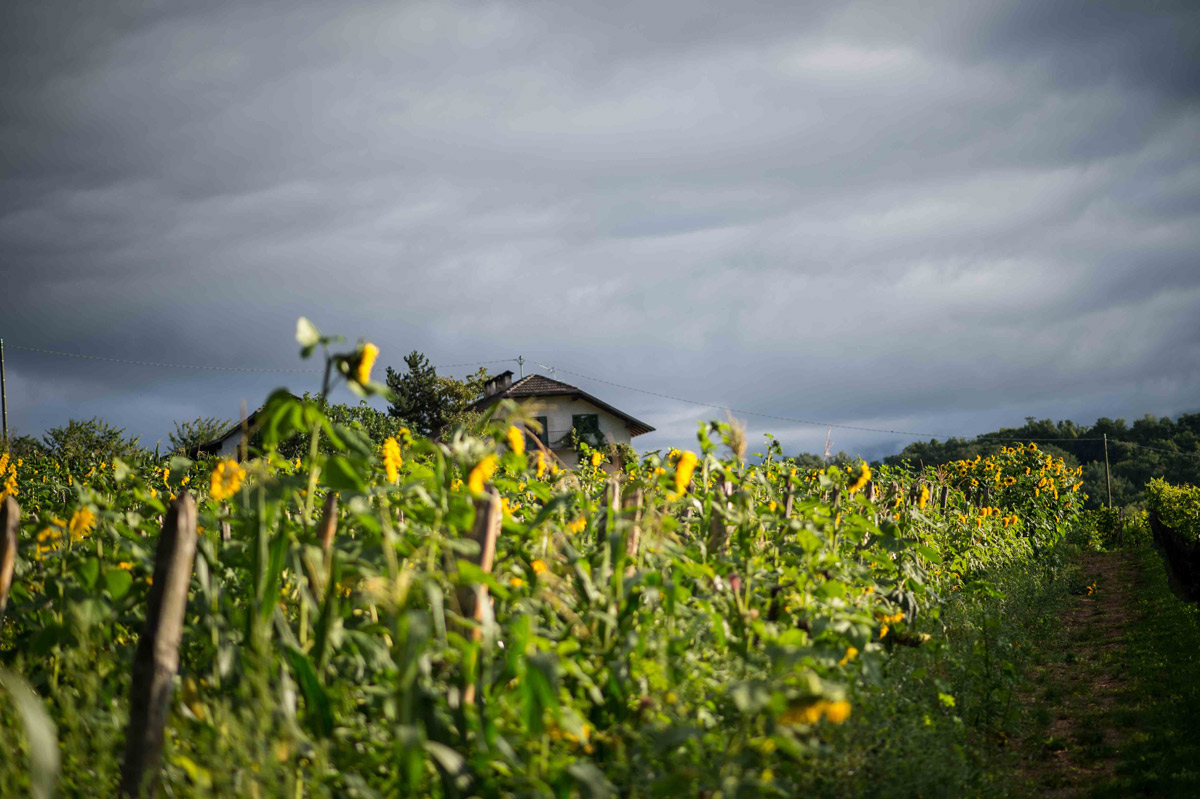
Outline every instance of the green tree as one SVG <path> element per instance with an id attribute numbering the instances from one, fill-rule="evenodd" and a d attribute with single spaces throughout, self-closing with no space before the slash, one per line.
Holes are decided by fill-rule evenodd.
<path id="1" fill-rule="evenodd" d="M 389 415 L 404 422 L 413 432 L 430 437 L 435 437 L 448 428 L 461 424 L 470 424 L 475 416 L 468 408 L 481 393 L 489 375 L 483 368 L 461 381 L 448 377 L 438 376 L 435 369 L 424 355 L 415 350 L 404 358 L 407 372 L 399 372 L 388 367 L 386 371 L 386 383 L 394 396 L 388 411 Z"/>
<path id="2" fill-rule="evenodd" d="M 829 466 L 837 466 L 843 469 L 857 464 L 859 459 L 851 456 L 840 450 L 836 455 L 832 455 L 827 462 L 823 456 L 811 453 L 800 453 L 791 459 L 795 468 L 803 470 L 812 470 L 825 468 Z"/>
<path id="3" fill-rule="evenodd" d="M 41 455 L 47 455 L 47 449 L 40 440 L 33 436 L 27 435 L 18 435 L 10 431 L 7 450 L 11 457 L 29 459 Z M 0 452 L 4 452 L 4 441 L 0 437 Z"/>
<path id="4" fill-rule="evenodd" d="M 69 420 L 67 425 L 48 429 L 43 438 L 45 446 L 51 456 L 66 462 L 89 460 L 110 461 L 115 457 L 129 459 L 144 452 L 137 437 L 127 438 L 123 428 L 117 428 L 98 418 L 87 420 Z"/>
<path id="5" fill-rule="evenodd" d="M 1001 447 L 1034 440 L 1044 454 L 1062 458 L 1070 466 L 1082 466 L 1083 492 L 1087 495 L 1086 506 L 1095 509 L 1107 504 L 1109 482 L 1106 475 L 1104 436 L 1108 441 L 1108 457 L 1113 506 L 1135 509 L 1142 505 L 1145 485 L 1152 478 L 1161 477 L 1174 484 L 1200 483 L 1200 414 L 1182 414 L 1177 420 L 1147 415 L 1130 425 L 1123 419 L 1100 418 L 1092 426 L 1083 426 L 1068 420 L 1056 422 L 1027 417 L 1023 426 L 983 434 L 971 439 L 953 438 L 943 442 L 935 441 L 909 443 L 899 454 L 883 459 L 886 464 L 898 466 L 906 462 L 930 466 L 992 453 Z"/>
<path id="6" fill-rule="evenodd" d="M 322 410 L 333 425 L 352 429 L 366 436 L 377 446 L 381 446 L 384 440 L 398 435 L 400 429 L 406 425 L 405 421 L 370 406 L 366 400 L 361 400 L 357 405 L 331 404 L 326 401 L 321 402 Z M 309 437 L 304 434 L 298 434 L 279 445 L 278 450 L 281 455 L 290 459 L 307 455 L 309 446 Z M 328 454 L 333 453 L 337 449 L 323 436 L 319 443 L 320 450 Z M 306 392 L 303 399 L 310 400 L 314 399 Z M 261 446 L 257 436 L 253 445 Z"/>
<path id="7" fill-rule="evenodd" d="M 169 435 L 170 453 L 185 455 L 195 450 L 198 446 L 214 439 L 229 429 L 233 425 L 233 420 L 224 420 L 213 417 L 197 417 L 194 421 L 174 422 L 175 428 Z"/>

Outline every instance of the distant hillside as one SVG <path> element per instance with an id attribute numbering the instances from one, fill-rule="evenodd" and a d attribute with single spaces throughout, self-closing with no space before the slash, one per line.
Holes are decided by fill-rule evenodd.
<path id="1" fill-rule="evenodd" d="M 1024 427 L 1006 428 L 971 439 L 953 438 L 943 442 L 935 440 L 910 444 L 898 454 L 884 459 L 885 464 L 900 465 L 906 460 L 915 465 L 935 465 L 989 453 L 1016 440 L 1035 441 L 1047 453 L 1064 457 L 1068 463 L 1082 466 L 1089 508 L 1104 505 L 1106 496 L 1103 436 L 1108 435 L 1108 452 L 1112 481 L 1112 503 L 1116 508 L 1142 502 L 1144 485 L 1153 477 L 1162 477 L 1172 483 L 1200 484 L 1200 413 L 1180 415 L 1176 421 L 1148 415 L 1130 425 L 1123 419 L 1100 418 L 1093 426 L 1082 426 L 1070 421 L 1037 420 L 1028 416 Z"/>

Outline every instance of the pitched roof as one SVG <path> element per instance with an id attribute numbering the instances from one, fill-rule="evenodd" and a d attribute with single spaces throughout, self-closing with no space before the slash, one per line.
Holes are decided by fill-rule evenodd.
<path id="1" fill-rule="evenodd" d="M 213 454 L 218 452 L 223 443 L 234 435 L 242 432 L 243 426 L 251 432 L 253 432 L 259 417 L 266 407 L 265 403 L 248 414 L 244 422 L 239 420 L 233 423 L 227 430 L 216 437 L 208 441 L 195 446 L 192 452 L 197 456 L 201 454 Z M 305 399 L 292 393 L 293 399 L 300 400 Z"/>
<path id="2" fill-rule="evenodd" d="M 582 399 L 624 420 L 629 425 L 631 437 L 652 432 L 654 428 L 577 387 L 539 374 L 532 374 L 513 383 L 505 389 L 479 399 L 472 405 L 472 409 L 480 411 L 503 399 L 514 399 L 545 396 L 568 396 Z"/>

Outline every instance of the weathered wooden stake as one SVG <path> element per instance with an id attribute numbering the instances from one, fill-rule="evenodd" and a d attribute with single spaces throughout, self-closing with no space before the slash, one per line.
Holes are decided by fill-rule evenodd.
<path id="1" fill-rule="evenodd" d="M 474 560 L 483 572 L 491 574 L 493 568 L 496 544 L 501 529 L 502 509 L 499 493 L 494 487 L 489 486 L 487 496 L 475 500 L 476 516 L 472 536 L 479 545 L 479 554 Z M 472 633 L 473 640 L 480 640 L 482 636 L 481 624 L 484 619 L 485 608 L 490 599 L 488 588 L 482 584 L 459 587 L 458 599 L 463 615 L 474 619 L 477 624 Z M 463 701 L 467 704 L 473 704 L 475 697 L 475 683 L 471 682 L 464 686 Z"/>
<path id="2" fill-rule="evenodd" d="M 642 488 L 637 488 L 632 494 L 626 495 L 623 501 L 623 512 L 632 511 L 632 523 L 626 543 L 627 556 L 636 561 L 640 545 L 642 515 L 644 496 Z"/>
<path id="3" fill-rule="evenodd" d="M 179 652 L 197 541 L 197 513 L 194 499 L 186 491 L 170 504 L 156 550 L 154 571 L 143 628 L 140 634 L 133 664 L 130 714 L 119 794 L 125 797 L 136 797 L 156 795 L 159 781 L 159 765 L 163 744 L 163 734 L 169 711 L 174 677 L 178 668 Z"/>
<path id="4" fill-rule="evenodd" d="M 948 505 L 949 491 L 949 486 L 943 485 L 940 490 L 940 495 L 939 500 L 940 508 L 943 514 L 945 513 Z"/>
<path id="5" fill-rule="evenodd" d="M 20 515 L 20 508 L 16 500 L 11 496 L 7 496 L 0 505 L 0 616 L 2 616 L 7 606 L 8 596 L 12 582 L 17 546 L 17 534 Z"/>
<path id="6" fill-rule="evenodd" d="M 606 546 L 610 530 L 610 525 L 615 528 L 621 511 L 621 494 L 619 481 L 611 478 L 606 481 L 605 489 L 601 511 L 602 517 L 597 529 L 597 546 Z"/>
<path id="7" fill-rule="evenodd" d="M 322 511 L 322 517 L 318 529 L 318 535 L 323 550 L 328 551 L 337 532 L 338 520 L 338 498 L 336 492 L 330 491 L 325 498 Z"/>
<path id="8" fill-rule="evenodd" d="M 724 520 L 718 509 L 714 506 L 711 514 L 708 547 L 710 552 L 723 553 L 728 545 L 730 534 L 729 528 L 725 525 Z M 729 500 L 734 492 L 733 484 L 729 481 L 724 481 L 721 487 L 721 493 L 726 498 L 725 509 L 732 509 L 732 504 Z"/>

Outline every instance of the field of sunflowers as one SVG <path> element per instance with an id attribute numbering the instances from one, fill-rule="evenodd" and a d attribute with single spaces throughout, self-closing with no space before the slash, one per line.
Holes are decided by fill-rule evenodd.
<path id="1" fill-rule="evenodd" d="M 524 433 L 520 408 L 502 404 L 474 436 L 459 432 L 436 442 L 404 433 L 381 442 L 328 422 L 317 404 L 281 391 L 271 396 L 260 419 L 262 448 L 241 461 L 146 457 L 138 462 L 0 458 L 3 492 L 21 508 L 14 576 L 0 630 L 0 679 L 39 699 L 37 713 L 5 691 L 0 707 L 0 784 L 72 795 L 112 795 L 119 780 L 134 656 L 151 586 L 158 534 L 171 504 L 187 493 L 198 505 L 196 551 L 158 791 L 171 796 L 787 796 L 821 780 L 823 764 L 840 763 L 855 723 L 880 723 L 872 703 L 889 692 L 903 693 L 896 662 L 912 657 L 939 687 L 933 704 L 958 723 L 954 684 L 941 682 L 955 603 L 994 601 L 994 576 L 1050 559 L 1080 510 L 1079 474 L 1029 444 L 939 469 L 797 471 L 772 439 L 753 454 L 735 423 L 703 423 L 693 449 L 651 454 L 618 467 L 594 451 L 577 470 L 563 470 Z M 312 437 L 309 457 L 287 461 L 275 447 L 295 435 Z M 370 387 L 361 347 L 341 367 L 348 380 Z M 479 537 L 489 514 L 499 521 L 494 546 Z"/>

